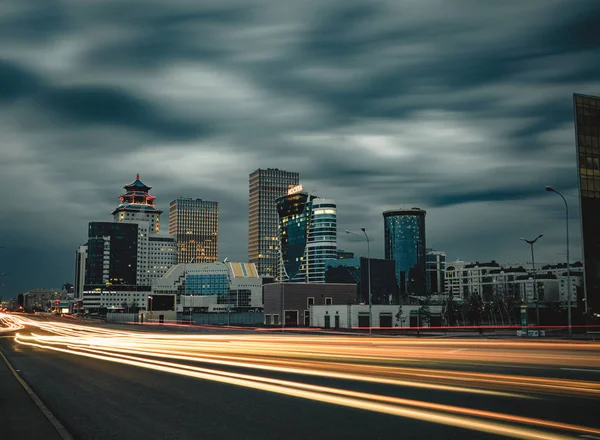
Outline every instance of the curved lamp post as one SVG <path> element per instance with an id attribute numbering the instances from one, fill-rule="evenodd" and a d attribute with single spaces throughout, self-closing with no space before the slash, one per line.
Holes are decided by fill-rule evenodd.
<path id="1" fill-rule="evenodd" d="M 532 264 L 533 281 L 534 297 L 536 304 L 536 323 L 538 327 L 540 325 L 539 304 L 539 296 L 537 288 L 536 275 L 535 267 L 534 250 L 533 246 L 537 240 L 543 236 L 543 234 L 539 234 L 534 240 L 528 240 L 522 237 L 520 239 L 525 242 L 529 244 L 531 248 Z"/>
<path id="2" fill-rule="evenodd" d="M 367 246 L 368 270 L 368 288 L 369 310 L 369 335 L 372 335 L 372 304 L 371 281 L 371 276 L 370 245 L 370 241 L 365 228 L 361 226 L 361 230 L 366 238 Z M 346 230 L 345 233 L 353 235 L 363 238 L 359 234 Z"/>
<path id="3" fill-rule="evenodd" d="M 546 191 L 555 193 L 561 197 L 565 205 L 566 221 L 566 243 L 567 249 L 566 253 L 567 265 L 567 286 L 568 308 L 568 334 L 570 340 L 572 337 L 571 310 L 571 288 L 570 265 L 569 242 L 569 223 L 568 204 L 564 196 L 559 192 L 554 189 L 550 186 L 545 186 Z"/>

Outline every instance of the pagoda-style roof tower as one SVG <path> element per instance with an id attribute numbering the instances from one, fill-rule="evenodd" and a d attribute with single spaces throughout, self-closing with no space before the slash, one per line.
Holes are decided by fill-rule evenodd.
<path id="1" fill-rule="evenodd" d="M 120 212 L 137 212 L 162 214 L 162 211 L 157 209 L 154 204 L 156 197 L 149 195 L 149 191 L 152 187 L 146 185 L 140 181 L 140 175 L 137 173 L 135 181 L 124 186 L 126 193 L 120 196 L 120 205 L 110 214 L 114 215 Z"/>

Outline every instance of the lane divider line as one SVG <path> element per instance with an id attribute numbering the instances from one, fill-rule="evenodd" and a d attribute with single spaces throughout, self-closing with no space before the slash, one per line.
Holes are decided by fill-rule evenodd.
<path id="1" fill-rule="evenodd" d="M 36 405 L 53 426 L 56 430 L 63 440 L 74 440 L 74 439 L 64 426 L 59 421 L 31 388 L 22 378 L 10 363 L 0 347 L 0 356 L 3 360 L 13 375 L 25 390 Z"/>

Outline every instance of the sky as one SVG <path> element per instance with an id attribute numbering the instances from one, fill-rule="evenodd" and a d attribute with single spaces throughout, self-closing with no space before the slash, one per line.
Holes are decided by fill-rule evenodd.
<path id="1" fill-rule="evenodd" d="M 73 280 L 75 249 L 86 241 L 89 221 L 109 221 L 124 186 L 139 173 L 157 199 L 166 233 L 169 201 L 180 196 L 219 201 L 219 257 L 247 262 L 248 208 L 248 175 L 257 168 L 277 168 L 299 172 L 303 187 L 338 202 L 338 247 L 366 255 L 365 243 L 343 232 L 364 226 L 370 235 L 372 256 L 383 257 L 383 210 L 416 207 L 426 209 L 426 246 L 446 251 L 449 260 L 530 262 L 529 247 L 518 238 L 545 235 L 536 245 L 536 262 L 557 262 L 565 260 L 565 208 L 559 196 L 543 190 L 547 184 L 562 192 L 569 204 L 572 260 L 581 255 L 572 101 L 573 92 L 600 95 L 600 1 L 540 0 L 490 2 L 477 0 L 302 0 L 128 0 L 3 0 L 0 4 L 0 242 L 0 277 L 4 299 L 31 288 L 56 287 Z"/>

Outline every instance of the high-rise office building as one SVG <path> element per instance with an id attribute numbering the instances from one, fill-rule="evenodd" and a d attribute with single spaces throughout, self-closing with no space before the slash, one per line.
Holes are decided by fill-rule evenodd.
<path id="1" fill-rule="evenodd" d="M 120 204 L 112 213 L 114 221 L 121 223 L 135 223 L 138 227 L 137 274 L 135 285 L 150 285 L 153 280 L 162 277 L 170 267 L 177 263 L 177 258 L 175 237 L 160 234 L 160 215 L 163 211 L 156 208 L 155 203 L 156 198 L 148 193 L 152 187 L 146 185 L 140 180 L 140 176 L 138 173 L 135 181 L 123 187 L 127 191 L 120 196 Z"/>
<path id="2" fill-rule="evenodd" d="M 427 279 L 427 293 L 441 294 L 445 292 L 445 280 L 446 258 L 446 254 L 445 252 L 427 249 L 426 257 L 427 261 L 426 263 Z"/>
<path id="3" fill-rule="evenodd" d="M 169 221 L 169 233 L 176 237 L 177 245 L 178 263 L 186 263 L 215 262 L 218 257 L 218 202 L 199 199 L 185 198 L 179 198 L 170 202 Z"/>
<path id="4" fill-rule="evenodd" d="M 331 200 L 318 198 L 305 192 L 297 192 L 292 188 L 289 194 L 277 199 L 277 210 L 279 221 L 279 244 L 281 249 L 278 276 L 280 281 L 321 283 L 325 283 L 325 260 L 337 259 L 337 215 L 336 204 Z"/>
<path id="5" fill-rule="evenodd" d="M 299 185 L 299 173 L 270 168 L 268 169 L 258 169 L 249 175 L 249 230 L 248 253 L 249 262 L 256 264 L 260 276 L 276 277 L 279 260 L 278 219 L 276 199 L 286 195 L 289 188 Z"/>
<path id="6" fill-rule="evenodd" d="M 336 203 L 332 200 L 321 198 L 315 198 L 311 203 L 311 219 L 307 245 L 309 282 L 318 283 L 325 283 L 325 261 L 337 258 L 337 210 Z"/>
<path id="7" fill-rule="evenodd" d="M 597 314 L 600 309 L 600 241 L 600 196 L 600 97 L 574 94 L 574 111 L 578 166 L 580 203 L 580 214 L 582 233 L 582 242 L 584 262 L 584 280 L 588 306 Z"/>
<path id="8" fill-rule="evenodd" d="M 383 212 L 384 222 L 385 248 L 385 260 L 395 260 L 397 278 L 401 294 L 411 294 L 422 295 L 426 293 L 426 270 L 425 211 L 418 208 L 413 208 L 409 210 L 390 210 Z"/>
<path id="9" fill-rule="evenodd" d="M 108 284 L 121 285 L 135 285 L 137 273 L 138 233 L 138 225 L 134 223 L 96 222 L 90 222 L 88 232 L 87 255 L 85 278 L 85 284 L 99 286 Z"/>

